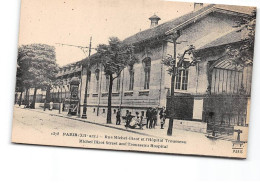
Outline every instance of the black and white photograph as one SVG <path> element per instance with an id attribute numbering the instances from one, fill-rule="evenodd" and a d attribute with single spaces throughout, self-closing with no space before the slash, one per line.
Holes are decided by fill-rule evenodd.
<path id="1" fill-rule="evenodd" d="M 79 183 L 147 184 L 160 183 L 256 183 L 260 182 L 259 168 L 260 162 L 259 131 L 259 67 L 259 17 L 257 13 L 260 5 L 257 0 L 203 0 L 197 1 L 189 0 L 17 0 L 0 2 L 1 32 L 0 36 L 1 84 L 1 111 L 0 135 L 1 139 L 0 170 L 0 183 L 45 183 Z"/>
<path id="2" fill-rule="evenodd" d="M 213 4 L 178 2 L 144 1 L 135 9 L 136 15 L 125 9 L 135 5 L 130 2 L 96 1 L 65 1 L 55 0 L 48 4 L 45 0 L 22 0 L 21 11 L 13 121 L 12 134 L 12 142 L 17 143 L 120 150 L 197 155 L 204 155 L 224 157 L 246 158 L 247 153 L 249 118 L 256 19 L 256 7 Z M 62 12 L 53 11 L 54 6 L 64 8 Z M 72 18 L 81 18 L 74 23 Z M 169 11 L 174 7 L 176 12 Z M 83 14 L 83 10 L 90 13 Z M 58 22 L 62 26 L 55 26 Z"/>

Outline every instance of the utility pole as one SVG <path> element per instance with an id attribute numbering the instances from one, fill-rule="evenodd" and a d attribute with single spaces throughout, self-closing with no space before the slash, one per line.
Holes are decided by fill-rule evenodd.
<path id="1" fill-rule="evenodd" d="M 167 132 L 167 135 L 170 136 L 172 135 L 173 124 L 174 116 L 174 94 L 175 84 L 176 68 L 176 44 L 177 46 L 176 42 L 177 38 L 173 38 L 172 40 L 174 47 L 174 58 L 173 56 L 174 61 L 174 65 L 173 74 L 171 76 L 171 85 L 170 102 L 170 106 L 171 108 L 169 112 L 170 112 L 169 117 L 170 117 L 169 120 L 169 124 Z"/>
<path id="2" fill-rule="evenodd" d="M 184 62 L 186 62 L 187 61 L 185 57 L 186 53 L 193 52 L 195 49 L 193 45 L 190 45 L 188 49 L 187 48 L 181 56 L 178 56 L 178 63 L 177 61 L 177 57 L 176 48 L 177 44 L 181 44 L 183 42 L 188 42 L 186 41 L 181 41 L 177 42 L 177 40 L 180 36 L 180 32 L 176 32 L 168 37 L 168 39 L 164 41 L 166 41 L 172 43 L 174 47 L 174 49 L 173 58 L 171 55 L 170 57 L 165 59 L 166 61 L 168 60 L 172 61 L 169 63 L 171 63 L 169 67 L 171 67 L 171 88 L 170 95 L 169 104 L 167 105 L 169 109 L 168 108 L 169 116 L 169 124 L 168 128 L 167 133 L 168 136 L 172 136 L 173 125 L 174 117 L 175 111 L 174 113 L 175 107 L 175 102 L 174 104 L 175 98 L 174 100 L 175 84 L 175 79 L 177 74 L 182 71 L 187 69 L 191 66 L 195 66 L 195 64 L 200 60 L 196 59 L 194 61 L 190 61 L 189 65 L 185 66 L 184 67 Z"/>
<path id="3" fill-rule="evenodd" d="M 84 97 L 83 112 L 82 117 L 83 119 L 87 119 L 87 99 L 88 85 L 90 74 L 89 70 L 89 66 L 86 62 L 86 76 L 87 74 L 86 81 L 85 93 Z M 92 40 L 92 37 L 90 37 L 89 49 L 89 53 L 88 58 L 90 59 L 91 51 L 92 47 L 91 49 L 92 44 L 91 46 L 92 42 L 91 44 Z M 82 82 L 83 82 L 83 81 L 81 78 Z"/>

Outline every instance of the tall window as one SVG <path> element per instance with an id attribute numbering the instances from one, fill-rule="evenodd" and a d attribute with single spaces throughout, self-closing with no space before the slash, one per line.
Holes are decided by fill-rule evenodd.
<path id="1" fill-rule="evenodd" d="M 134 86 L 134 71 L 133 66 L 132 64 L 129 68 L 129 77 L 130 75 L 129 80 L 130 80 L 129 83 L 129 91 L 132 91 Z"/>
<path id="2" fill-rule="evenodd" d="M 149 89 L 150 82 L 150 78 L 151 64 L 151 60 L 150 58 L 146 58 L 143 60 L 144 70 L 144 89 Z"/>
<path id="3" fill-rule="evenodd" d="M 176 89 L 183 90 L 187 90 L 188 82 L 188 70 L 186 69 L 182 70 L 180 70 L 176 76 L 175 90 Z"/>
<path id="4" fill-rule="evenodd" d="M 188 82 L 188 70 L 184 70 L 182 73 L 182 90 L 187 90 Z"/>
<path id="5" fill-rule="evenodd" d="M 121 76 L 120 74 L 117 78 L 116 91 L 117 92 L 121 91 L 120 90 L 120 84 L 121 80 Z"/>
<path id="6" fill-rule="evenodd" d="M 176 89 L 180 89 L 181 83 L 181 78 L 182 72 L 180 71 L 179 70 L 176 76 L 175 90 Z"/>
<path id="7" fill-rule="evenodd" d="M 98 93 L 99 89 L 99 77 L 100 73 L 99 69 L 96 69 L 95 72 L 96 81 L 95 86 L 95 92 Z"/>

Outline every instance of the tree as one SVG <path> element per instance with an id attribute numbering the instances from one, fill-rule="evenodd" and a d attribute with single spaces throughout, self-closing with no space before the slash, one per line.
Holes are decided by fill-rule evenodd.
<path id="1" fill-rule="evenodd" d="M 242 17 L 240 21 L 238 21 L 236 26 L 233 26 L 238 28 L 237 32 L 244 32 L 245 36 L 241 41 L 242 42 L 241 46 L 237 48 L 229 46 L 226 49 L 226 53 L 229 59 L 232 63 L 234 65 L 239 66 L 239 65 L 244 68 L 245 67 L 253 64 L 254 46 L 255 36 L 256 16 L 256 10 L 254 10 L 251 14 L 250 16 L 243 18 Z"/>
<path id="2" fill-rule="evenodd" d="M 120 76 L 122 70 L 127 66 L 132 65 L 138 61 L 134 54 L 134 47 L 131 45 L 123 44 L 119 39 L 115 37 L 111 37 L 110 39 L 109 37 L 109 43 L 108 45 L 102 44 L 98 45 L 97 50 L 97 56 L 98 62 L 100 62 L 103 67 L 105 74 L 109 79 L 108 100 L 107 121 L 108 124 L 112 123 L 111 120 L 111 113 L 112 95 L 112 91 L 113 81 Z"/>
<path id="3" fill-rule="evenodd" d="M 19 102 L 19 107 L 21 104 L 22 100 L 22 96 L 24 89 L 22 78 L 22 72 L 19 65 L 17 65 L 16 81 L 16 86 L 15 90 L 16 92 L 20 92 L 20 99 L 18 100 Z"/>
<path id="4" fill-rule="evenodd" d="M 25 105 L 28 106 L 29 104 L 29 98 L 28 91 L 31 86 L 32 80 L 30 75 L 28 71 L 29 71 L 30 63 L 28 59 L 25 58 L 29 55 L 28 51 L 29 50 L 25 48 L 27 47 L 23 45 L 18 48 L 18 54 L 17 65 L 16 84 L 16 89 L 20 91 L 21 93 L 19 106 L 20 104 L 22 99 L 21 97 L 24 90 L 26 91 L 25 100 Z"/>
<path id="5" fill-rule="evenodd" d="M 31 108 L 35 108 L 36 95 L 38 89 L 49 88 L 51 84 L 55 79 L 58 71 L 58 67 L 56 63 L 55 47 L 43 44 L 32 44 L 30 45 L 24 45 L 18 48 L 18 67 L 17 74 L 18 76 L 17 81 L 17 85 L 25 88 L 28 94 L 28 89 L 34 88 L 34 92 L 33 99 L 31 104 Z"/>
<path id="6" fill-rule="evenodd" d="M 195 65 L 199 60 L 199 58 L 195 57 L 195 52 L 194 54 L 195 48 L 193 45 L 190 45 L 189 48 L 186 49 L 183 54 L 179 54 L 177 58 L 178 58 L 178 63 L 175 55 L 173 58 L 171 55 L 167 55 L 164 59 L 163 57 L 162 63 L 168 67 L 167 71 L 168 71 L 171 76 L 171 89 L 170 106 L 168 110 L 169 114 L 169 126 L 167 131 L 167 135 L 170 136 L 172 135 L 173 124 L 174 118 L 174 95 L 175 79 L 176 75 L 183 70 L 184 70 L 190 67 L 191 66 L 195 66 Z M 187 60 L 187 55 L 188 55 L 190 60 Z M 176 47 L 176 40 L 173 40 L 175 44 Z M 176 53 L 173 54 L 176 55 Z"/>

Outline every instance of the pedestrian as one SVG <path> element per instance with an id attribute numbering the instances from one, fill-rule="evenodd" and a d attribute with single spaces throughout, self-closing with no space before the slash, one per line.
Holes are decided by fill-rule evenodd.
<path id="1" fill-rule="evenodd" d="M 62 111 L 65 111 L 65 99 L 62 104 Z"/>
<path id="2" fill-rule="evenodd" d="M 49 106 L 50 106 L 49 109 L 50 110 L 52 111 L 53 107 L 53 101 L 51 99 Z"/>
<path id="3" fill-rule="evenodd" d="M 121 112 L 119 108 L 116 114 L 116 125 L 120 125 L 121 121 Z"/>
<path id="4" fill-rule="evenodd" d="M 160 117 L 161 125 L 161 129 L 165 129 L 163 127 L 165 123 L 166 115 L 166 110 L 164 106 L 163 106 L 159 113 Z"/>
<path id="5" fill-rule="evenodd" d="M 129 110 L 126 110 L 126 115 L 122 117 L 125 121 L 125 127 L 127 123 L 127 119 L 129 112 Z"/>
<path id="6" fill-rule="evenodd" d="M 150 119 L 149 123 L 149 127 L 150 129 L 153 128 L 153 108 L 150 107 L 150 112 L 149 119 Z"/>
<path id="7" fill-rule="evenodd" d="M 151 108 L 149 107 L 146 112 L 146 121 L 147 119 L 146 128 L 148 129 L 149 128 L 149 124 L 151 119 Z"/>
<path id="8" fill-rule="evenodd" d="M 130 121 L 131 123 L 132 117 L 131 113 L 130 111 L 126 117 L 126 127 L 129 127 Z"/>
<path id="9" fill-rule="evenodd" d="M 139 114 L 139 112 L 136 112 L 136 114 L 134 118 L 133 117 L 133 121 L 130 121 L 130 125 L 129 123 L 131 129 L 132 127 L 133 129 L 137 127 L 135 126 L 140 126 L 140 119 L 141 121 Z"/>
<path id="10" fill-rule="evenodd" d="M 44 101 L 44 112 L 46 109 L 46 98 Z"/>
<path id="11" fill-rule="evenodd" d="M 155 126 L 157 123 L 157 110 L 158 109 L 154 108 L 152 110 L 152 128 L 155 128 Z"/>

